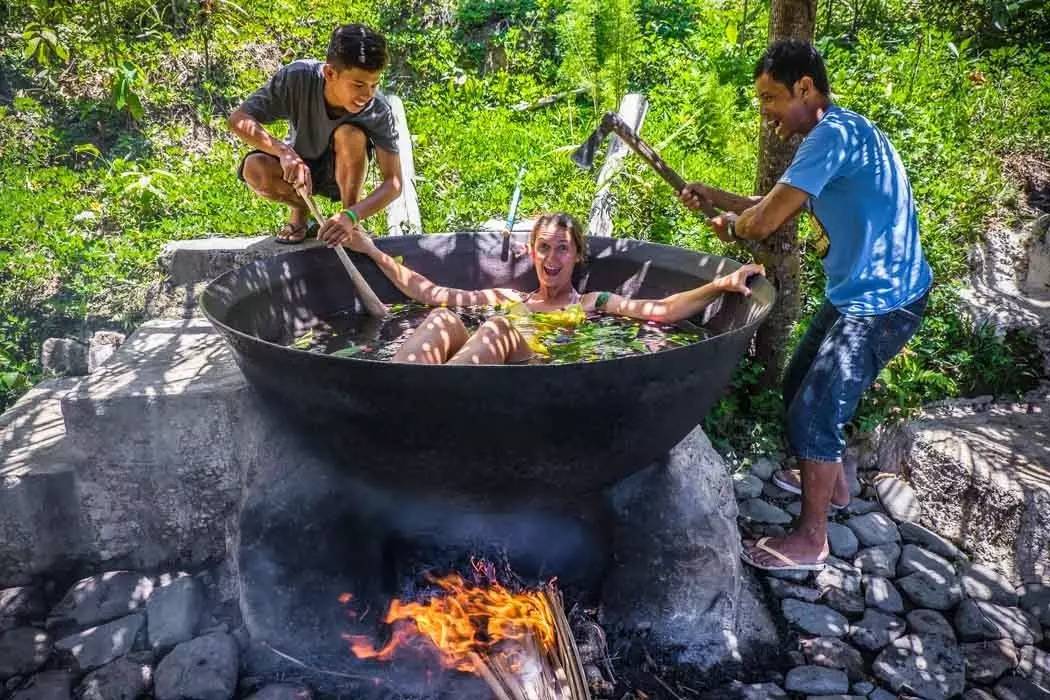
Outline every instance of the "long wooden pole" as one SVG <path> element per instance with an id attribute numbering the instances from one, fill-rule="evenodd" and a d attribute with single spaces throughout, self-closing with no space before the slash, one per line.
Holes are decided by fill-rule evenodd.
<path id="1" fill-rule="evenodd" d="M 335 252 L 349 275 L 361 300 L 363 305 L 369 314 L 381 318 L 387 315 L 387 309 L 378 297 L 350 259 L 344 248 L 340 245 L 335 247 Z M 319 226 L 323 226 L 325 219 L 319 210 L 311 195 L 303 188 L 297 188 L 297 192 L 306 204 Z"/>

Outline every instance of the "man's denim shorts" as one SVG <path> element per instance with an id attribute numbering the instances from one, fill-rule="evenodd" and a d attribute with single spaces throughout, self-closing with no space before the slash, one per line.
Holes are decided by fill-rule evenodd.
<path id="1" fill-rule="evenodd" d="M 785 374 L 783 392 L 786 411 L 787 440 L 792 453 L 799 459 L 827 462 L 840 462 L 845 448 L 845 426 L 852 418 L 863 392 L 873 383 L 881 370 L 904 346 L 919 328 L 928 300 L 928 292 L 911 304 L 880 315 L 860 316 L 843 314 L 826 300 L 813 319 L 791 360 Z"/>

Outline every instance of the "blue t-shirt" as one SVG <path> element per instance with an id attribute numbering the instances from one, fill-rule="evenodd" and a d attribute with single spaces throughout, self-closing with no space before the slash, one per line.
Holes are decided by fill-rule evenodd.
<path id="1" fill-rule="evenodd" d="M 867 119 L 851 111 L 832 105 L 800 145 L 792 162 L 779 181 L 809 194 L 808 207 L 831 244 L 822 263 L 826 274 L 826 297 L 840 312 L 855 315 L 874 315 L 886 313 L 915 301 L 929 289 L 933 277 L 920 243 L 916 207 L 908 178 L 899 156 L 885 135 Z"/>

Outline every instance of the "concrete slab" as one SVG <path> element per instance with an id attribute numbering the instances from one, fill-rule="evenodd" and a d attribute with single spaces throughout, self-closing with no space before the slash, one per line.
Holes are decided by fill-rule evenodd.
<path id="1" fill-rule="evenodd" d="M 102 560 L 140 569 L 176 562 L 186 564 L 221 557 L 225 553 L 224 526 L 234 516 L 241 489 L 243 456 L 250 453 L 258 413 L 248 388 L 227 347 L 206 320 L 154 320 L 137 329 L 104 367 L 82 381 L 61 400 L 67 439 L 90 458 L 78 465 L 77 478 L 81 509 L 91 547 Z"/>
<path id="2" fill-rule="evenodd" d="M 75 386 L 77 379 L 56 379 L 43 382 L 32 389 L 0 417 L 0 585 L 24 584 L 34 575 L 63 568 L 80 555 L 82 548 L 78 532 L 78 508 L 73 465 L 75 460 L 65 445 L 65 433 L 60 404 L 60 398 Z"/>
<path id="3" fill-rule="evenodd" d="M 165 245 L 158 259 L 158 263 L 170 286 L 175 287 L 209 281 L 230 270 L 255 260 L 322 245 L 315 238 L 293 245 L 278 243 L 272 235 L 251 237 L 218 237 L 170 242 Z"/>

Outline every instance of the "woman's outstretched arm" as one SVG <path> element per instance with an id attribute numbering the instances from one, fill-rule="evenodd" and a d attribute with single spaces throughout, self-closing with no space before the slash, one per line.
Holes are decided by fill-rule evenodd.
<path id="1" fill-rule="evenodd" d="M 512 290 L 504 289 L 464 290 L 438 285 L 423 275 L 410 269 L 377 248 L 373 240 L 358 227 L 355 227 L 347 246 L 356 252 L 362 253 L 371 258 L 385 275 L 407 296 L 416 301 L 433 306 L 471 306 L 492 305 L 509 300 L 520 301 L 519 295 Z"/>
<path id="2" fill-rule="evenodd" d="M 734 272 L 692 289 L 674 294 L 659 300 L 629 299 L 612 293 L 600 310 L 606 313 L 642 320 L 671 323 L 687 319 L 697 314 L 724 292 L 740 293 L 749 296 L 751 292 L 747 285 L 748 278 L 755 274 L 764 275 L 764 266 L 755 264 L 746 264 Z M 582 301 L 585 310 L 594 310 L 599 294 L 593 292 L 585 295 Z"/>

